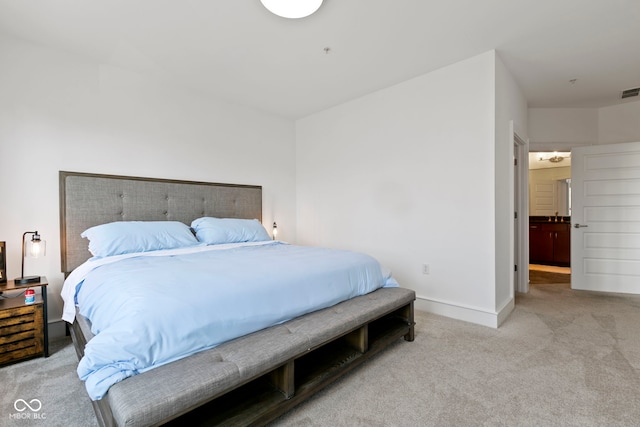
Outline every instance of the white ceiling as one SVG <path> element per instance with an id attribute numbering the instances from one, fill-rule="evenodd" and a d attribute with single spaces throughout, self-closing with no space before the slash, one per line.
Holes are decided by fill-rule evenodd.
<path id="1" fill-rule="evenodd" d="M 520 85 L 531 107 L 600 107 L 620 103 L 621 90 L 640 86 L 640 0 L 326 0 L 317 13 L 305 19 L 290 20 L 272 15 L 256 0 L 0 0 L 0 33 L 76 53 L 104 63 L 124 67 L 175 84 L 206 91 L 220 98 L 290 118 L 298 118 L 495 48 Z"/>

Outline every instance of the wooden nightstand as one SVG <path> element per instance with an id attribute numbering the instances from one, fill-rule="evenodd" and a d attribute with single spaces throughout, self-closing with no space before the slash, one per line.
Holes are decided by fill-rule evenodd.
<path id="1" fill-rule="evenodd" d="M 17 284 L 12 280 L 5 283 L 0 283 L 0 292 L 19 290 L 25 290 L 29 288 L 41 288 L 41 294 L 36 296 L 34 304 L 25 304 L 24 295 L 13 298 L 0 298 L 0 365 L 6 364 L 40 355 L 45 357 L 49 356 L 48 343 L 47 302 L 47 278 L 42 276 L 40 283 Z"/>

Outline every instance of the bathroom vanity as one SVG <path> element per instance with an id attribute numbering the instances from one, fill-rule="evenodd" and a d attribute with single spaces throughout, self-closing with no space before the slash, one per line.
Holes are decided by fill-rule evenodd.
<path id="1" fill-rule="evenodd" d="M 549 217 L 545 216 L 531 216 L 529 219 L 529 246 L 530 250 L 529 255 L 530 263 L 535 264 L 566 266 L 570 266 L 570 234 L 571 230 L 570 217 L 554 216 Z"/>

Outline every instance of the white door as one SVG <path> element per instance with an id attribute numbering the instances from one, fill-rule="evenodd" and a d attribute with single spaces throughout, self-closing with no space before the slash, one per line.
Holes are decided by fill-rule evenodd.
<path id="1" fill-rule="evenodd" d="M 640 294 L 640 142 L 572 148 L 572 209 L 571 256 L 572 278 L 571 285 L 573 289 Z"/>

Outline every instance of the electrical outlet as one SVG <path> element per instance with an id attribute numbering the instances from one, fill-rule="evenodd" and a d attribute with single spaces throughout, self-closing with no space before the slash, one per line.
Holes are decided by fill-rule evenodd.
<path id="1" fill-rule="evenodd" d="M 430 268 L 428 264 L 423 264 L 422 267 L 422 274 L 426 275 L 430 274 Z"/>

